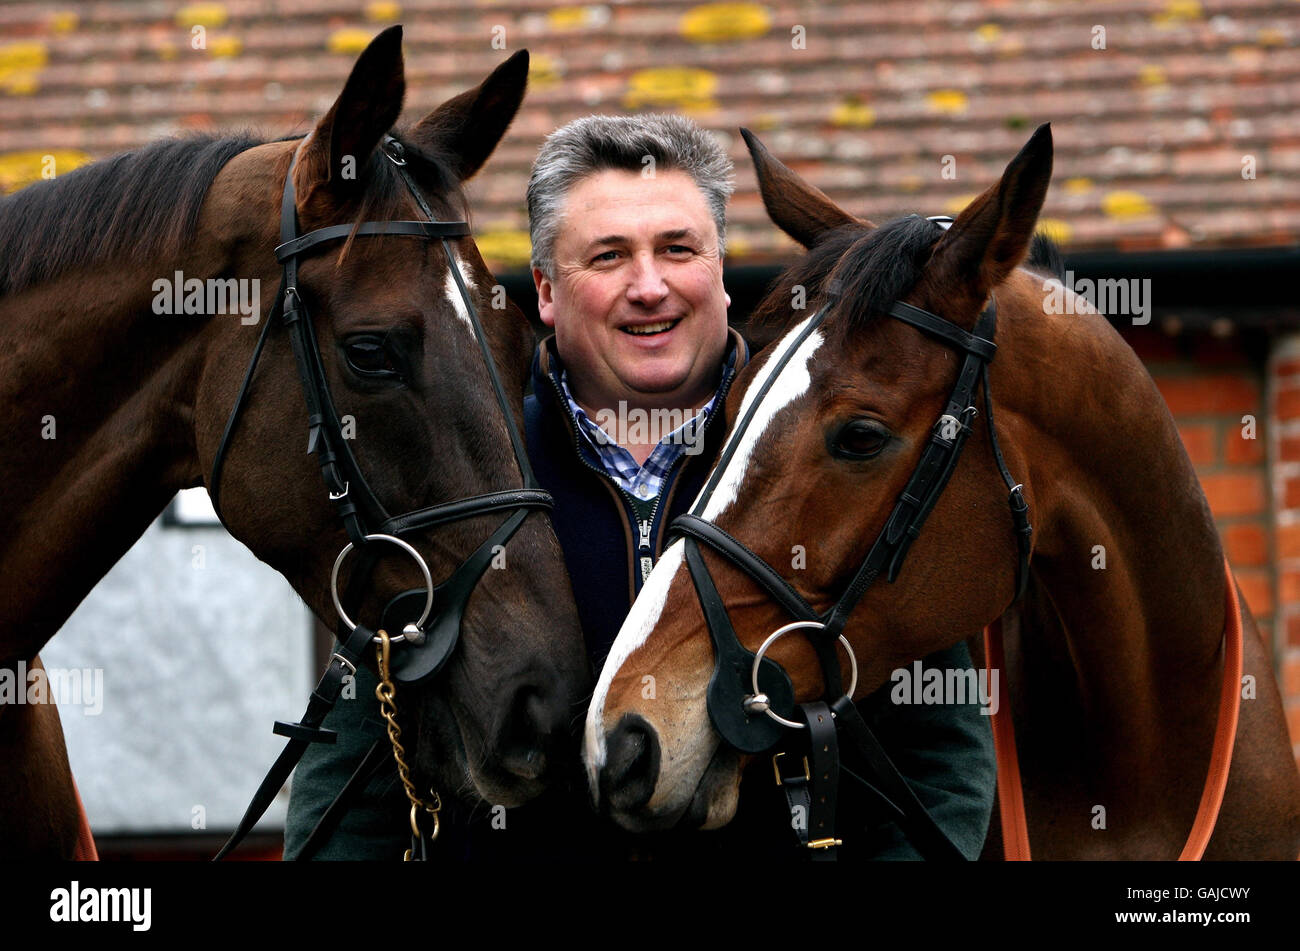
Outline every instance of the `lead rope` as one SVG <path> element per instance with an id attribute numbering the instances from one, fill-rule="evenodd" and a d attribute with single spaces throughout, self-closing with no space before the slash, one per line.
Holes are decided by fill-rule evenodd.
<path id="1" fill-rule="evenodd" d="M 401 742 L 401 729 L 397 721 L 397 708 L 395 702 L 395 688 L 390 675 L 390 636 L 382 629 L 377 632 L 380 642 L 377 652 L 379 683 L 374 692 L 381 705 L 381 714 L 387 722 L 387 731 L 400 777 L 411 805 L 410 822 L 412 833 L 412 845 L 403 855 L 403 861 L 427 861 L 426 845 L 436 841 L 440 828 L 439 814 L 441 807 L 439 794 L 431 787 L 432 803 L 427 803 L 417 795 L 405 757 L 405 749 Z M 432 829 L 426 841 L 420 826 L 421 810 L 432 816 Z"/>

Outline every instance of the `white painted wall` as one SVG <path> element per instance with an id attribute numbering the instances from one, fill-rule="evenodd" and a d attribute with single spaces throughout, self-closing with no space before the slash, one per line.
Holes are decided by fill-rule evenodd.
<path id="1" fill-rule="evenodd" d="M 189 832 L 198 806 L 204 810 L 207 831 L 229 830 L 236 824 L 261 779 L 286 741 L 270 732 L 274 719 L 298 720 L 313 685 L 310 612 L 279 574 L 258 560 L 222 528 L 164 526 L 159 519 L 107 575 L 41 653 L 45 666 L 102 670 L 102 711 L 96 716 L 85 690 L 79 706 L 60 698 L 60 711 L 72 767 L 94 833 Z M 283 828 L 287 786 L 259 828 Z"/>

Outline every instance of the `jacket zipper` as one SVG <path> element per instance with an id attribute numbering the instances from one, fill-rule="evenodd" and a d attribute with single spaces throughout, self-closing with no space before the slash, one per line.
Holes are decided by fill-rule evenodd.
<path id="1" fill-rule="evenodd" d="M 610 482 L 628 504 L 628 508 L 634 515 L 638 509 L 632 495 L 620 486 L 605 470 L 590 463 L 582 454 L 578 421 L 554 374 L 547 373 L 558 401 L 564 407 L 572 425 L 576 453 L 580 461 L 587 467 Z M 635 519 L 638 530 L 638 559 L 641 584 L 645 583 L 654 566 L 654 554 L 650 542 L 653 526 L 668 491 L 665 489 L 659 493 L 649 518 L 644 520 Z M 714 402 L 714 410 L 706 417 L 697 434 L 697 439 L 703 438 L 705 431 L 716 414 L 721 411 L 735 373 L 735 367 L 717 392 Z M 675 459 L 664 477 L 663 482 L 667 485 L 669 478 L 687 456 L 684 452 Z"/>

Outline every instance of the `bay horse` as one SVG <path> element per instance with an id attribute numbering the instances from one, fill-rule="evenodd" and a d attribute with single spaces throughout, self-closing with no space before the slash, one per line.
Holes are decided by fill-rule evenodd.
<path id="1" fill-rule="evenodd" d="M 904 492 L 944 413 L 967 348 L 986 313 L 996 314 L 996 358 L 985 364 L 991 384 L 968 417 L 972 435 L 891 584 L 871 577 L 842 629 L 857 659 L 857 700 L 888 684 L 894 671 L 1002 621 L 1007 659 L 1002 702 L 1013 714 L 1032 855 L 1044 859 L 1173 859 L 1191 830 L 1210 762 L 1220 698 L 1242 688 L 1227 672 L 1228 576 L 1217 529 L 1174 422 L 1143 364 L 1108 321 L 1078 297 L 1073 308 L 1048 308 L 1054 289 L 1037 256 L 1024 263 L 1052 172 L 1051 129 L 1042 127 L 996 182 L 962 211 L 948 229 L 916 215 L 877 227 L 842 210 L 745 133 L 767 212 L 808 254 L 781 275 L 756 312 L 755 323 L 778 327 L 777 340 L 744 369 L 726 404 L 730 427 L 752 410 L 761 385 L 765 396 L 732 456 L 725 455 L 703 515 L 780 576 L 759 584 L 738 546 L 698 546 L 742 647 L 752 652 L 791 617 L 770 592 L 788 586 L 825 618 L 866 558 Z M 733 817 L 746 756 L 722 740 L 710 706 L 715 653 L 687 548 L 699 528 L 667 548 L 618 635 L 589 707 L 584 752 L 592 793 L 621 825 L 640 831 L 677 825 L 719 828 Z M 1243 668 L 1256 690 L 1242 700 L 1225 794 L 1204 859 L 1294 859 L 1300 849 L 1300 782 L 1268 653 L 1242 599 Z M 796 701 L 816 700 L 824 683 L 817 652 L 802 637 L 783 637 L 767 653 L 788 673 Z M 1033 520 L 1025 589 L 1017 599 L 1021 548 L 1009 509 L 1007 471 L 1015 474 Z M 944 340 L 899 318 L 899 302 L 935 315 Z M 799 545 L 806 549 L 806 566 L 791 565 Z M 991 832 L 984 856 L 999 856 Z"/>
<path id="2" fill-rule="evenodd" d="M 221 444 L 219 516 L 232 534 L 285 577 L 319 619 L 332 622 L 331 564 L 349 539 L 340 515 L 349 490 L 327 492 L 320 465 L 304 453 L 304 386 L 283 326 L 271 326 L 236 427 L 222 439 L 262 327 L 242 313 L 172 313 L 159 281 L 247 280 L 264 322 L 279 300 L 282 195 L 304 233 L 341 224 L 347 242 L 301 258 L 296 291 L 316 337 L 327 394 L 352 429 L 347 446 L 384 511 L 403 512 L 519 487 L 523 463 L 514 450 L 532 345 L 528 322 L 501 294 L 466 228 L 449 245 L 459 276 L 437 243 L 400 234 L 348 233 L 354 222 L 465 218 L 463 183 L 483 166 L 518 111 L 528 81 L 526 50 L 501 63 L 486 79 L 389 138 L 406 96 L 400 26 L 381 32 L 361 54 L 337 100 L 306 138 L 194 137 L 156 143 L 29 187 L 0 201 L 0 404 L 7 427 L 0 465 L 6 503 L 0 511 L 1 664 L 28 665 L 83 598 L 180 489 L 210 484 Z M 467 600 L 459 645 L 438 678 L 400 707 L 418 785 L 509 807 L 537 796 L 562 768 L 559 746 L 590 687 L 585 651 L 561 552 L 547 518 L 525 518 Z M 79 809 L 54 704 L 0 705 L 0 857 L 75 854 Z M 419 528 L 407 537 L 435 579 L 451 573 L 502 522 L 499 513 L 475 510 L 472 518 Z M 402 550 L 378 544 L 373 572 L 348 612 L 361 623 L 377 626 L 383 608 L 418 578 Z M 488 340 L 478 342 L 466 306 L 471 298 Z M 346 590 L 357 556 L 342 573 Z"/>

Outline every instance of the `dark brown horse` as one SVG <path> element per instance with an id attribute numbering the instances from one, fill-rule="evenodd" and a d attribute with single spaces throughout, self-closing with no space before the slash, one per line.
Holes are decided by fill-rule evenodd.
<path id="1" fill-rule="evenodd" d="M 31 187 L 0 202 L 0 398 L 6 433 L 0 458 L 0 577 L 4 588 L 0 664 L 29 663 L 87 593 L 180 489 L 204 484 L 261 327 L 236 314 L 167 315 L 157 281 L 221 278 L 249 281 L 264 321 L 279 284 L 280 200 L 292 156 L 303 145 L 293 178 L 301 234 L 330 224 L 423 217 L 396 166 L 376 149 L 401 112 L 405 89 L 400 27 L 382 32 L 362 54 L 337 101 L 307 138 L 262 143 L 244 138 L 190 139 L 156 144 Z M 303 259 L 298 279 L 314 323 L 323 369 L 339 413 L 355 420 L 350 444 L 368 483 L 387 510 L 396 513 L 521 485 L 508 427 L 439 242 L 367 235 Z M 468 601 L 459 648 L 431 687 L 397 694 L 418 749 L 417 781 L 475 801 L 515 805 L 539 793 L 561 766 L 556 750 L 590 684 L 579 626 L 559 546 L 543 514 L 527 519 Z M 222 472 L 220 512 L 231 533 L 286 577 L 318 617 L 333 625 L 329 578 L 333 560 L 348 539 L 314 458 L 306 454 L 304 395 L 288 340 L 281 327 L 271 332 Z M 78 814 L 55 706 L 0 706 L 0 856 L 72 853 Z M 409 174 L 440 219 L 464 219 L 462 183 L 480 170 L 513 119 L 525 91 L 528 55 L 519 52 L 476 88 L 455 97 L 399 134 Z M 451 242 L 519 425 L 532 337 L 516 307 L 504 306 L 471 237 Z M 454 570 L 502 521 L 496 513 L 422 530 L 409 537 L 438 580 Z M 390 598 L 422 583 L 407 557 L 395 548 L 382 555 L 353 617 L 374 628 Z"/>
<path id="2" fill-rule="evenodd" d="M 960 354 L 885 312 L 902 299 L 971 331 L 990 294 L 997 300 L 996 355 L 990 366 L 996 429 L 1008 468 L 1024 484 L 1035 531 L 1027 593 L 1014 603 L 1018 550 L 1004 485 L 991 448 L 983 399 L 963 456 L 893 582 L 869 587 L 843 629 L 859 658 L 858 698 L 886 685 L 894 671 L 1004 619 L 1008 660 L 1002 703 L 1011 707 L 1018 737 L 1030 839 L 1035 858 L 1172 859 L 1187 840 L 1209 764 L 1225 662 L 1225 569 L 1216 526 L 1170 415 L 1143 365 L 1106 319 L 1085 307 L 1048 313 L 1046 275 L 1022 266 L 1050 179 L 1052 140 L 1046 127 L 1033 137 L 998 182 L 967 207 L 947 231 L 916 215 L 878 228 L 843 211 L 747 137 L 768 213 L 810 253 L 781 277 L 756 316 L 782 329 L 780 340 L 745 368 L 727 403 L 733 426 L 781 351 L 826 298 L 829 280 L 839 280 L 843 295 L 779 374 L 703 514 L 776 569 L 820 613 L 839 599 L 908 481 L 956 380 Z M 713 647 L 678 541 L 666 551 L 621 631 L 599 681 L 588 719 L 585 754 L 590 778 L 621 823 L 633 828 L 665 826 L 685 818 L 712 829 L 733 817 L 744 758 L 721 743 L 705 707 L 706 686 L 714 669 Z M 1294 859 L 1300 849 L 1300 785 L 1269 655 L 1244 609 L 1244 671 L 1257 685 L 1254 699 L 1243 699 L 1225 799 L 1205 857 Z M 750 650 L 791 619 L 760 586 L 708 547 L 703 557 L 744 646 Z M 818 697 L 824 680 L 809 643 L 788 636 L 771 647 L 803 701 Z M 794 545 L 807 548 L 807 568 L 791 568 Z M 646 675 L 655 677 L 654 700 L 642 688 Z M 805 290 L 806 310 L 790 309 Z"/>

